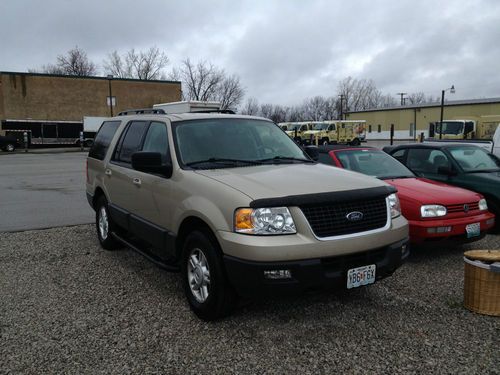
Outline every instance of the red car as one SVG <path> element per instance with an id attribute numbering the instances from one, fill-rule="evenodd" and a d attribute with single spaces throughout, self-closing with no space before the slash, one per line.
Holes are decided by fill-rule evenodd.
<path id="1" fill-rule="evenodd" d="M 319 149 L 319 162 L 377 177 L 397 188 L 402 212 L 409 222 L 410 226 L 410 241 L 415 244 L 433 240 L 450 239 L 462 242 L 469 242 L 482 238 L 490 228 L 494 227 L 495 215 L 489 212 L 486 201 L 482 195 L 471 191 L 423 178 L 416 177 L 407 167 L 383 151 L 368 147 L 332 146 L 324 146 Z"/>

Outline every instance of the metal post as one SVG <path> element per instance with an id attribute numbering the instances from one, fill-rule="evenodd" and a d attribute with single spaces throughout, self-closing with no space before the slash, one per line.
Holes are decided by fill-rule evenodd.
<path id="1" fill-rule="evenodd" d="M 424 142 L 424 132 L 421 132 L 420 134 L 420 138 L 419 142 L 422 143 Z"/>
<path id="2" fill-rule="evenodd" d="M 442 126 L 443 120 L 444 102 L 445 90 L 442 90 L 441 105 L 440 118 L 439 135 L 440 133 L 439 138 L 442 139 Z"/>
<path id="3" fill-rule="evenodd" d="M 391 147 L 393 145 L 394 137 L 394 124 L 391 124 L 390 129 L 390 143 Z"/>
<path id="4" fill-rule="evenodd" d="M 112 92 L 111 81 L 113 77 L 112 75 L 109 75 L 107 76 L 108 80 L 109 92 L 109 96 L 110 112 L 112 118 L 113 116 L 113 109 Z"/>
<path id="5" fill-rule="evenodd" d="M 79 141 L 80 139 L 80 146 L 82 152 L 84 149 L 84 132 L 82 131 L 80 131 L 80 136 Z"/>
<path id="6" fill-rule="evenodd" d="M 25 152 L 28 152 L 28 133 L 26 132 L 23 133 L 23 137 Z"/>

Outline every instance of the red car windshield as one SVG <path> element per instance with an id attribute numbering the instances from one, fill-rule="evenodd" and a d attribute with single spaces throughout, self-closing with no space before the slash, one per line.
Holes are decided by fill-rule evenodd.
<path id="1" fill-rule="evenodd" d="M 382 179 L 405 178 L 411 178 L 415 176 L 407 167 L 386 153 L 378 150 L 358 149 L 360 150 L 347 150 L 337 151 L 335 154 L 344 168 Z"/>

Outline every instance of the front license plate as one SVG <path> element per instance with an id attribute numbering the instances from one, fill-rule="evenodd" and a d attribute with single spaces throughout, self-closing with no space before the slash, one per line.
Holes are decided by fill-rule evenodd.
<path id="1" fill-rule="evenodd" d="M 371 264 L 373 265 L 369 265 L 351 269 L 348 270 L 347 277 L 347 288 L 349 289 L 358 287 L 364 285 L 371 284 L 375 282 L 376 268 L 376 264 Z"/>
<path id="2" fill-rule="evenodd" d="M 469 238 L 476 237 L 480 235 L 480 223 L 474 223 L 466 226 L 467 238 Z"/>

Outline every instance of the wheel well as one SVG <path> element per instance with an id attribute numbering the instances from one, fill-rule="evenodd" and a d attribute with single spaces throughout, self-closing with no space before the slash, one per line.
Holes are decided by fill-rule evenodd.
<path id="1" fill-rule="evenodd" d="M 95 190 L 93 198 L 92 203 L 93 208 L 95 209 L 96 204 L 98 200 L 101 196 L 105 196 L 105 194 L 103 190 L 99 187 Z"/>
<path id="2" fill-rule="evenodd" d="M 212 230 L 206 222 L 201 219 L 197 217 L 192 216 L 184 219 L 180 227 L 175 241 L 176 255 L 177 258 L 180 259 L 182 248 L 185 240 L 188 235 L 195 230 L 199 230 L 205 233 L 216 246 L 216 248 L 220 249 L 219 244 Z"/>

